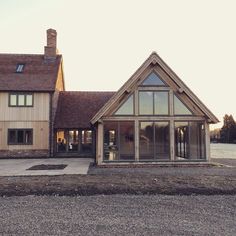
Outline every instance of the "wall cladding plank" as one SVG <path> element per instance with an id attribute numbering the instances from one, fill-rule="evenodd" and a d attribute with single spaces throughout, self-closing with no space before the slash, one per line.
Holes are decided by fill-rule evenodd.
<path id="1" fill-rule="evenodd" d="M 9 94 L 5 92 L 1 92 L 0 95 L 1 106 L 0 107 L 0 121 L 48 121 L 49 119 L 49 107 L 50 101 L 49 103 L 50 98 L 49 93 L 34 93 L 34 106 L 32 107 L 10 107 L 8 106 L 9 102 L 8 100 L 9 98 Z"/>

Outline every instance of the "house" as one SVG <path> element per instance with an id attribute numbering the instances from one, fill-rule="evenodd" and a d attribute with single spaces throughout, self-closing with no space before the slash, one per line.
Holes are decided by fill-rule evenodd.
<path id="1" fill-rule="evenodd" d="M 214 115 L 154 51 L 148 58 L 117 92 L 99 92 L 65 91 L 63 72 L 62 55 L 57 55 L 56 42 L 56 32 L 50 28 L 47 32 L 47 44 L 44 55 L 0 55 L 0 93 L 1 111 L 0 118 L 0 153 L 1 157 L 28 156 L 34 157 L 38 156 L 53 157 L 67 156 L 86 157 L 94 157 L 97 164 L 122 163 L 166 162 L 170 163 L 183 162 L 205 162 L 210 160 L 209 124 L 217 123 L 218 119 Z"/>
<path id="2" fill-rule="evenodd" d="M 45 53 L 41 55 L 19 54 L 0 54 L 0 157 L 48 157 L 53 155 L 53 123 L 55 116 L 59 92 L 64 90 L 63 66 L 62 55 L 57 55 L 56 44 L 56 37 L 57 35 L 55 30 L 49 29 L 47 32 L 47 45 L 45 48 Z"/>

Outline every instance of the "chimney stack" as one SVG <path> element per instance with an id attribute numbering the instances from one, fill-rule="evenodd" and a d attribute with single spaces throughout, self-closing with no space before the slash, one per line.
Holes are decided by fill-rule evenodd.
<path id="1" fill-rule="evenodd" d="M 44 54 L 44 58 L 47 59 L 55 59 L 57 54 L 57 34 L 56 30 L 52 29 L 48 29 L 47 32 L 47 46 L 45 46 Z"/>

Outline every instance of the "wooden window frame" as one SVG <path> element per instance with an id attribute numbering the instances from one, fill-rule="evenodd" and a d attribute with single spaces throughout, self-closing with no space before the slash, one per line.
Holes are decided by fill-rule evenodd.
<path id="1" fill-rule="evenodd" d="M 13 93 L 9 93 L 8 104 L 9 107 L 33 107 L 34 105 L 34 94 L 32 93 L 27 93 L 19 92 L 21 93 L 17 92 L 11 92 Z M 28 105 L 26 104 L 27 100 L 25 99 L 27 99 L 27 95 L 31 95 L 32 97 L 32 105 Z M 11 105 L 11 95 L 16 95 L 16 105 Z M 24 105 L 19 105 L 19 95 L 24 95 Z"/>
<path id="2" fill-rule="evenodd" d="M 33 145 L 33 129 L 8 129 L 8 145 Z M 32 137 L 31 142 L 26 143 L 25 140 L 25 135 L 27 131 L 30 131 L 32 135 Z M 17 142 L 18 136 L 18 131 L 23 131 L 23 139 L 24 139 L 23 143 L 19 143 Z M 15 142 L 10 142 L 10 132 L 13 131 L 14 131 L 16 135 Z"/>

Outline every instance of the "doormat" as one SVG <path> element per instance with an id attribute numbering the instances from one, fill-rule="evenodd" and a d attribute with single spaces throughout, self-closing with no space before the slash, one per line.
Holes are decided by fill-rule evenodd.
<path id="1" fill-rule="evenodd" d="M 51 164 L 42 164 L 40 165 L 36 165 L 29 168 L 26 170 L 62 170 L 66 167 L 68 166 L 64 164 L 53 164 L 55 165 Z"/>

